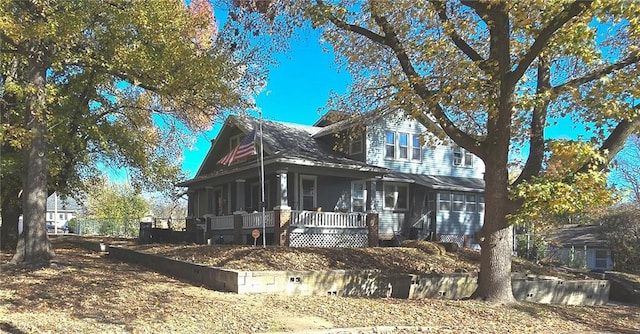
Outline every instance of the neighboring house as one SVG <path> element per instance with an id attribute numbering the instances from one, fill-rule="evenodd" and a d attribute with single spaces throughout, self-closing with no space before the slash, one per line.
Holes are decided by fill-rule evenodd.
<path id="1" fill-rule="evenodd" d="M 328 113 L 312 126 L 270 121 L 262 121 L 264 153 L 265 199 L 265 210 L 285 208 L 298 212 L 376 212 L 378 216 L 378 237 L 382 245 L 401 238 L 427 239 L 453 242 L 470 246 L 474 243 L 473 236 L 481 227 L 484 213 L 484 165 L 482 161 L 463 149 L 450 145 L 426 146 L 423 139 L 430 136 L 426 128 L 416 121 L 394 115 L 355 121 L 344 117 L 337 121 L 333 120 L 339 113 Z M 207 217 L 230 215 L 234 213 L 260 211 L 261 191 L 259 173 L 259 152 L 227 165 L 231 154 L 240 152 L 252 137 L 260 145 L 259 120 L 248 116 L 229 116 L 194 178 L 178 185 L 189 189 L 188 217 L 205 221 Z"/>
<path id="2" fill-rule="evenodd" d="M 73 198 L 69 197 L 62 198 L 55 193 L 48 197 L 46 207 L 46 223 L 48 232 L 68 232 L 68 222 L 74 218 L 76 218 L 81 209 L 81 207 Z"/>
<path id="3" fill-rule="evenodd" d="M 613 264 L 612 253 L 608 243 L 602 235 L 601 227 L 597 225 L 565 225 L 546 234 L 547 244 L 548 249 L 547 254 L 548 259 L 552 261 L 557 261 L 570 266 L 580 268 L 587 268 L 593 270 L 609 270 L 613 269 Z"/>

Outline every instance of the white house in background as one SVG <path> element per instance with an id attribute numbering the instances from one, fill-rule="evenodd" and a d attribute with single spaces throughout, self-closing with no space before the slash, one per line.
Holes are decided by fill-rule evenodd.
<path id="1" fill-rule="evenodd" d="M 73 198 L 69 197 L 62 198 L 55 192 L 47 198 L 46 210 L 46 223 L 48 232 L 68 232 L 68 222 L 74 218 L 76 218 L 81 209 L 81 207 Z"/>

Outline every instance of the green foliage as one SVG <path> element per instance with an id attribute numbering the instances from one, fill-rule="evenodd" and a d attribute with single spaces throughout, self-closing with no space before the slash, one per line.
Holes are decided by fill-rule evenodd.
<path id="1" fill-rule="evenodd" d="M 614 209 L 602 216 L 599 220 L 602 226 L 605 235 L 610 245 L 613 254 L 616 270 L 636 273 L 640 273 L 640 210 L 636 204 L 628 204 Z"/>
<path id="2" fill-rule="evenodd" d="M 104 180 L 91 186 L 88 194 L 87 207 L 87 218 L 97 218 L 120 219 L 134 218 L 138 219 L 148 214 L 150 206 L 142 196 L 139 191 L 137 191 L 132 187 L 125 184 L 112 183 Z"/>

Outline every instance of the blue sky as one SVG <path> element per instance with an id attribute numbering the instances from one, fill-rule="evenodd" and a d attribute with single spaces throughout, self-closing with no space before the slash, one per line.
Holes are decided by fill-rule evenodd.
<path id="1" fill-rule="evenodd" d="M 330 91 L 344 93 L 346 88 L 351 81 L 350 75 L 343 71 L 338 73 L 338 67 L 334 62 L 334 55 L 323 52 L 318 33 L 314 31 L 292 43 L 288 52 L 276 56 L 279 65 L 270 68 L 269 76 L 266 87 L 256 99 L 257 105 L 262 110 L 264 119 L 311 125 L 318 119 L 328 100 Z M 211 144 L 211 140 L 215 138 L 220 130 L 222 124 L 216 124 L 212 130 L 198 135 L 197 140 L 191 149 L 185 149 L 182 169 L 190 177 L 194 176 L 207 153 Z"/>

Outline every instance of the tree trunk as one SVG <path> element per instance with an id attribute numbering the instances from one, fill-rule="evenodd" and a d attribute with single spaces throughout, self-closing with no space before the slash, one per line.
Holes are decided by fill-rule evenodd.
<path id="1" fill-rule="evenodd" d="M 480 271 L 478 279 L 478 286 L 471 298 L 479 299 L 495 303 L 509 304 L 515 302 L 513 295 L 511 277 L 511 258 L 513 246 L 512 229 L 508 224 L 506 218 L 509 206 L 507 186 L 508 176 L 506 164 L 488 162 L 486 166 L 485 179 L 485 214 L 484 223 L 479 235 L 479 243 L 481 247 L 480 264 Z"/>
<path id="2" fill-rule="evenodd" d="M 45 264 L 55 255 L 50 248 L 50 243 L 46 231 L 46 222 L 47 178 L 46 131 L 46 71 L 49 65 L 44 52 L 40 51 L 42 46 L 36 43 L 29 60 L 29 82 L 33 92 L 27 97 L 25 118 L 30 140 L 29 145 L 25 145 L 25 168 L 23 202 L 23 212 L 24 231 L 20 236 L 17 248 L 11 263 Z"/>
<path id="3" fill-rule="evenodd" d="M 21 202 L 17 197 L 8 197 L 6 191 L 2 200 L 2 224 L 0 228 L 0 249 L 15 252 L 18 240 L 18 220 L 21 213 L 22 213 Z"/>

